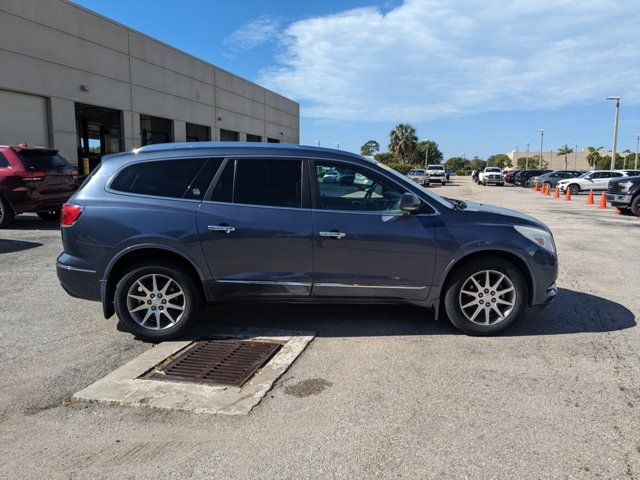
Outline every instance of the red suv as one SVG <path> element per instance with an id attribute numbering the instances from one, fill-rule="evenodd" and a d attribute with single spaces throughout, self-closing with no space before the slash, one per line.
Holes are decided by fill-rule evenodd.
<path id="1" fill-rule="evenodd" d="M 78 187 L 78 171 L 58 154 L 57 150 L 38 147 L 28 147 L 25 143 L 18 146 L 0 146 L 0 228 L 5 227 L 11 223 L 15 215 L 27 212 L 35 212 L 44 220 L 52 220 L 59 217 L 61 207 Z"/>

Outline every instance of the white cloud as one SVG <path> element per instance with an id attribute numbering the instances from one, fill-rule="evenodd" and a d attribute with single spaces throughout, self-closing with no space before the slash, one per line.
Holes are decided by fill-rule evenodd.
<path id="1" fill-rule="evenodd" d="M 347 120 L 416 121 L 471 114 L 484 111 L 553 108 L 571 104 L 601 101 L 608 95 L 622 95 L 625 102 L 640 101 L 640 3 L 636 0 L 619 1 L 609 0 L 455 0 L 408 0 L 385 13 L 377 8 L 364 8 L 298 21 L 289 25 L 282 34 L 276 65 L 262 71 L 260 81 L 268 87 L 301 101 L 306 116 Z"/>
<path id="2" fill-rule="evenodd" d="M 225 44 L 246 49 L 253 48 L 257 46 L 279 38 L 280 36 L 279 26 L 280 22 L 278 19 L 271 16 L 263 16 L 244 25 L 230 34 L 224 41 Z"/>

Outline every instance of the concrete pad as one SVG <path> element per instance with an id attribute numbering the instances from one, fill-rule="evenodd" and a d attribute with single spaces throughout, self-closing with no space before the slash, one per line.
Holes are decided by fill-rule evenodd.
<path id="1" fill-rule="evenodd" d="M 166 342 L 159 344 L 86 388 L 74 394 L 72 398 L 78 401 L 101 402 L 138 407 L 149 407 L 198 413 L 236 415 L 246 415 L 257 405 L 279 377 L 287 370 L 315 336 L 315 332 L 300 332 L 264 329 L 221 327 L 212 331 L 210 337 L 224 337 L 248 340 L 277 342 L 284 344 L 277 354 L 242 387 L 215 386 L 173 381 L 162 381 L 139 378 L 168 357 L 177 353 L 194 342 L 190 341 Z"/>

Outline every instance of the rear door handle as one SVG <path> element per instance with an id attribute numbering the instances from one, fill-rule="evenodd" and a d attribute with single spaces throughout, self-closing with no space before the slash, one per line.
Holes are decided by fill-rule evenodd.
<path id="1" fill-rule="evenodd" d="M 347 234 L 339 231 L 320 231 L 319 234 L 321 237 L 325 237 L 339 239 L 344 238 Z"/>
<path id="2" fill-rule="evenodd" d="M 227 234 L 236 230 L 235 227 L 226 225 L 210 225 L 206 228 L 211 231 L 216 231 L 220 232 L 227 233 Z"/>

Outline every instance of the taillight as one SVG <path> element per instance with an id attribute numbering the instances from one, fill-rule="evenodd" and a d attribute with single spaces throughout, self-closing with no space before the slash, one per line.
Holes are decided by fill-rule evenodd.
<path id="1" fill-rule="evenodd" d="M 61 227 L 67 227 L 72 226 L 76 222 L 83 210 L 82 206 L 70 204 L 64 204 L 61 209 L 60 222 Z"/>
<path id="2" fill-rule="evenodd" d="M 79 173 L 77 170 L 73 170 L 71 173 L 71 174 L 73 178 L 74 179 L 78 179 Z"/>
<path id="3" fill-rule="evenodd" d="M 46 175 L 44 172 L 35 171 L 33 172 L 18 172 L 18 175 L 25 181 L 39 181 L 43 180 Z"/>

